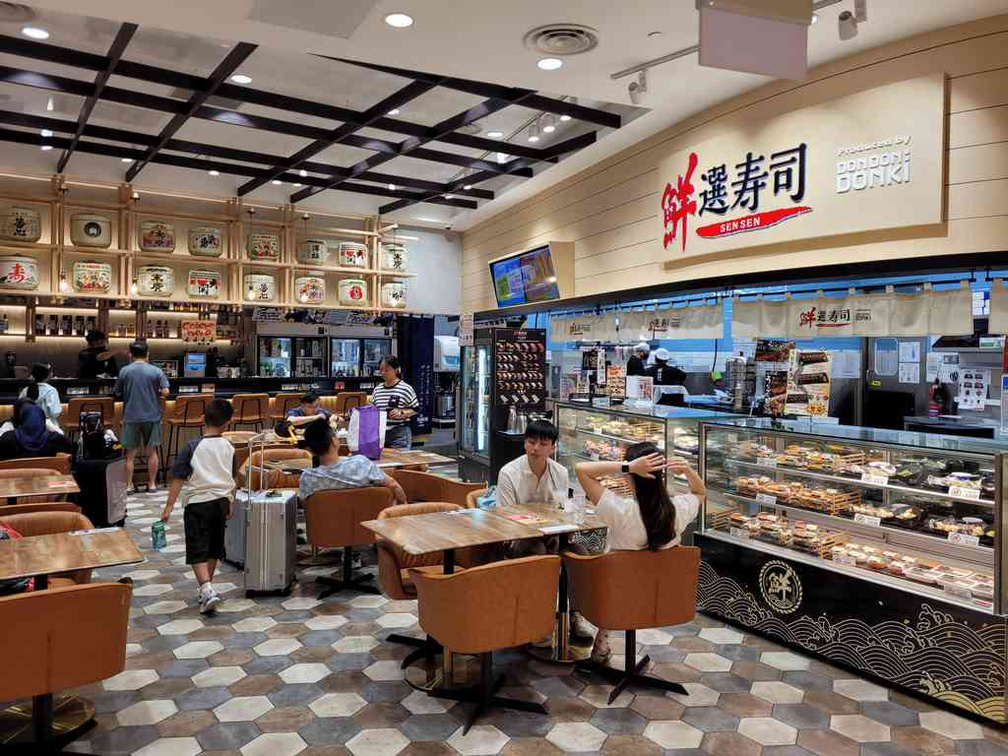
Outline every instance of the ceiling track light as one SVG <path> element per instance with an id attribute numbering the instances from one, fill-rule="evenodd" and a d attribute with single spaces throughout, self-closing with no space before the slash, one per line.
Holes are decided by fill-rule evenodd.
<path id="1" fill-rule="evenodd" d="M 546 113 L 540 118 L 541 132 L 549 134 L 556 131 L 556 120 L 554 115 L 550 113 Z"/>
<path id="2" fill-rule="evenodd" d="M 529 126 L 528 141 L 532 143 L 536 143 L 540 141 L 539 130 L 538 122 L 534 122 Z"/>
<path id="3" fill-rule="evenodd" d="M 647 72 L 646 68 L 639 72 L 636 80 L 630 82 L 628 86 L 628 92 L 632 105 L 640 105 L 644 100 L 647 94 L 648 89 Z"/>
<path id="4" fill-rule="evenodd" d="M 559 117 L 560 122 L 567 122 L 573 119 L 571 116 L 566 114 L 564 114 Z M 570 105 L 571 104 L 577 106 L 577 97 L 570 97 L 568 101 Z"/>
<path id="5" fill-rule="evenodd" d="M 838 17 L 838 35 L 840 40 L 845 41 L 852 39 L 857 36 L 858 32 L 857 21 L 854 16 L 850 11 L 842 11 Z"/>

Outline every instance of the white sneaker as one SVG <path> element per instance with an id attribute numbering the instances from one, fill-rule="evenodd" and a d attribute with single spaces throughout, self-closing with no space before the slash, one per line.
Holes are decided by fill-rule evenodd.
<path id="1" fill-rule="evenodd" d="M 216 608 L 223 600 L 208 583 L 205 587 L 201 587 L 199 591 L 199 610 L 201 614 L 207 614 L 216 610 Z"/>

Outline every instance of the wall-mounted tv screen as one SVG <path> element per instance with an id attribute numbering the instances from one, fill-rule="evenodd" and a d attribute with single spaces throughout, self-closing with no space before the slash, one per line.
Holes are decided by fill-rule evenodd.
<path id="1" fill-rule="evenodd" d="M 560 299 L 559 287 L 549 246 L 545 245 L 526 252 L 489 263 L 498 306 L 503 307 Z"/>

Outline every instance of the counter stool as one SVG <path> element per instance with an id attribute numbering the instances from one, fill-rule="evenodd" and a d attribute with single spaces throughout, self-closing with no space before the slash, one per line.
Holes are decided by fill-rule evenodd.
<path id="1" fill-rule="evenodd" d="M 110 396 L 89 396 L 87 397 L 75 397 L 70 399 L 67 406 L 66 419 L 62 421 L 62 426 L 69 440 L 73 442 L 80 427 L 80 413 L 98 411 L 102 413 L 102 423 L 109 427 L 114 423 L 115 415 L 115 406 L 114 399 Z"/>
<path id="2" fill-rule="evenodd" d="M 273 408 L 270 413 L 270 420 L 274 423 L 281 420 L 286 419 L 290 410 L 300 405 L 302 394 L 294 393 L 278 393 L 273 400 Z"/>
<path id="3" fill-rule="evenodd" d="M 208 403 L 214 399 L 214 395 L 210 394 L 180 395 L 175 400 L 172 414 L 164 416 L 164 421 L 168 429 L 168 435 L 164 446 L 161 451 L 161 474 L 163 479 L 167 480 L 167 472 L 170 468 L 170 457 L 178 454 L 179 439 L 185 428 L 201 428 L 204 424 L 204 414 Z"/>
<path id="4" fill-rule="evenodd" d="M 269 396 L 265 393 L 258 393 L 254 394 L 235 394 L 231 401 L 234 412 L 229 427 L 233 429 L 241 425 L 252 425 L 257 431 L 261 431 L 264 423 L 269 419 Z"/>
<path id="5" fill-rule="evenodd" d="M 368 395 L 362 392 L 341 392 L 337 394 L 335 402 L 336 410 L 336 414 L 343 416 L 348 416 L 352 408 L 362 406 L 368 402 Z"/>

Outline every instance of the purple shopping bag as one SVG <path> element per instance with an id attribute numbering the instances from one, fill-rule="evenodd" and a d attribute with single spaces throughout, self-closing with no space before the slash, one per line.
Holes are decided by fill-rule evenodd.
<path id="1" fill-rule="evenodd" d="M 363 455 L 373 460 L 379 460 L 384 444 L 386 413 L 373 404 L 352 408 L 347 440 L 350 450 Z"/>

